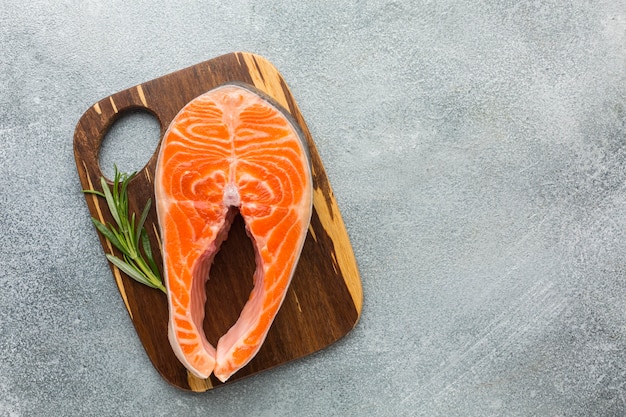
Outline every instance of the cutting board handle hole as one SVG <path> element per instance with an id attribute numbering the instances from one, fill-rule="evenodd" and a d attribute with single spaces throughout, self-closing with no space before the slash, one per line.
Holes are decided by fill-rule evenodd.
<path id="1" fill-rule="evenodd" d="M 98 163 L 103 174 L 111 180 L 114 176 L 114 165 L 121 172 L 129 173 L 142 170 L 154 154 L 160 140 L 161 127 L 157 118 L 150 111 L 135 108 L 122 111 L 106 132 L 101 145 L 98 157 Z"/>

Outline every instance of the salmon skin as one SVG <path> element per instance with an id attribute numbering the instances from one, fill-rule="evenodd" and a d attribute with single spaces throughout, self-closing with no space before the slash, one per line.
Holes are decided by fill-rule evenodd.
<path id="1" fill-rule="evenodd" d="M 208 378 L 212 373 L 223 382 L 244 366 L 257 354 L 284 299 L 297 264 L 306 237 L 312 210 L 312 177 L 307 145 L 297 125 L 286 110 L 251 86 L 237 84 L 224 84 L 192 100 L 176 116 L 165 133 L 160 147 L 155 176 L 156 205 L 161 236 L 164 272 L 169 308 L 168 337 L 176 356 L 189 371 L 200 378 Z M 208 342 L 203 330 L 206 298 L 205 286 L 214 257 L 227 235 L 237 211 L 241 214 L 255 251 L 256 269 L 253 278 L 253 289 L 237 321 L 219 340 L 215 348 Z M 208 306 L 209 314 L 221 314 Z"/>

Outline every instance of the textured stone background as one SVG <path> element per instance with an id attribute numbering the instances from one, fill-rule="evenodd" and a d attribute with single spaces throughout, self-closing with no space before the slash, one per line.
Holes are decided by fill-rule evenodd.
<path id="1" fill-rule="evenodd" d="M 626 414 L 626 1 L 327 1 L 27 1 L 4 0 L 0 9 L 0 408 L 0 416 L 381 416 L 620 416 Z M 365 297 L 362 319 L 352 333 L 324 351 L 235 384 L 201 395 L 181 392 L 165 383 L 152 367 L 134 333 L 94 233 L 75 170 L 72 149 L 73 128 L 83 112 L 96 101 L 114 92 L 238 49 L 262 54 L 277 66 L 289 84 L 315 138 L 344 217 L 360 267 Z M 146 117 L 115 127 L 102 159 L 107 172 L 115 161 L 124 169 L 140 168 L 157 144 L 155 123 Z M 113 140 L 119 136 L 130 142 L 123 148 Z"/>

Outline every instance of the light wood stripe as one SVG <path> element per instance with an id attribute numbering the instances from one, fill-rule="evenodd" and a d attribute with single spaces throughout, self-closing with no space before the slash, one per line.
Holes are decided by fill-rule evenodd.
<path id="1" fill-rule="evenodd" d="M 291 291 L 293 294 L 296 305 L 300 313 L 302 313 L 302 309 L 298 298 L 296 292 L 292 289 Z"/>
<path id="2" fill-rule="evenodd" d="M 338 207 L 334 199 L 331 200 L 330 211 L 323 191 L 317 187 L 314 191 L 314 205 L 320 220 L 321 225 L 334 243 L 334 248 L 335 252 L 333 256 L 342 273 L 347 287 L 359 315 L 361 311 L 363 295 L 359 273 L 355 261 L 353 250 Z"/>
<path id="3" fill-rule="evenodd" d="M 94 205 L 95 205 L 99 220 L 102 222 L 104 221 L 97 197 L 95 194 L 91 194 L 91 196 L 93 200 Z M 94 187 L 88 172 L 86 164 L 84 160 L 82 160 L 82 163 L 84 168 L 88 183 L 89 187 L 89 190 L 94 191 L 95 191 Z"/>
<path id="4" fill-rule="evenodd" d="M 122 297 L 131 319 L 133 319 L 133 314 L 128 302 L 128 300 L 125 289 L 119 269 L 114 265 L 114 270 L 113 270 L 116 281 L 118 287 Z M 112 254 L 113 250 L 107 239 L 107 244 Z"/>
<path id="5" fill-rule="evenodd" d="M 153 225 L 153 230 L 159 246 L 159 250 L 162 250 L 162 244 L 158 228 L 154 222 Z"/>
<path id="6" fill-rule="evenodd" d="M 95 103 L 93 107 L 94 107 L 95 110 L 100 116 L 102 113 L 99 103 Z"/>
<path id="7" fill-rule="evenodd" d="M 139 95 L 139 97 L 142 103 L 145 107 L 148 107 L 148 105 L 142 88 L 141 85 L 138 85 L 137 87 L 137 91 Z"/>
<path id="8" fill-rule="evenodd" d="M 280 76 L 275 67 L 267 62 L 266 60 L 258 56 L 246 54 L 244 56 L 244 60 L 251 76 L 254 86 L 268 94 L 287 110 L 289 109 L 288 103 L 284 92 L 281 87 Z"/>
<path id="9" fill-rule="evenodd" d="M 118 113 L 118 110 L 116 105 L 112 97 L 109 97 L 110 102 L 114 111 L 114 113 Z"/>
<path id="10" fill-rule="evenodd" d="M 187 378 L 190 389 L 195 392 L 204 392 L 212 388 L 213 388 L 210 378 L 202 379 L 197 377 L 188 371 L 187 372 Z"/>
<path id="11" fill-rule="evenodd" d="M 313 240 L 317 242 L 317 237 L 314 229 L 312 225 L 309 225 L 308 232 L 309 230 L 309 233 L 313 239 Z"/>

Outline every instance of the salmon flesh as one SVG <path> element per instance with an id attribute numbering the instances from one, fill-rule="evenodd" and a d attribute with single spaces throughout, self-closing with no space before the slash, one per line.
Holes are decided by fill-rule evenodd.
<path id="1" fill-rule="evenodd" d="M 286 110 L 251 87 L 227 84 L 216 88 L 192 100 L 176 116 L 165 133 L 159 152 L 155 176 L 156 204 L 161 236 L 164 272 L 169 308 L 169 323 L 168 336 L 174 352 L 183 365 L 197 377 L 208 378 L 212 373 L 223 382 L 244 366 L 257 354 L 284 299 L 305 241 L 312 211 L 312 178 L 307 145 L 299 129 Z M 241 214 L 255 250 L 256 266 L 251 293 L 237 321 L 219 340 L 215 348 L 208 342 L 203 330 L 206 298 L 205 286 L 214 257 L 225 239 L 237 211 Z M 221 314 L 208 306 L 209 314 Z"/>

